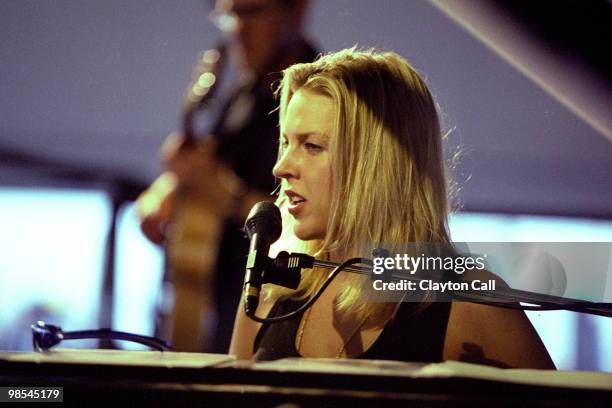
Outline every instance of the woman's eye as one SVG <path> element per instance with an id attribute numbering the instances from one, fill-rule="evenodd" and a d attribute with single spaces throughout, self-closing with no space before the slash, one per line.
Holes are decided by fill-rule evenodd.
<path id="1" fill-rule="evenodd" d="M 309 150 L 318 151 L 322 149 L 322 146 L 312 143 L 308 142 L 303 145 L 307 148 L 305 149 Z"/>
<path id="2" fill-rule="evenodd" d="M 280 141 L 280 145 L 282 148 L 286 148 L 288 145 L 288 141 L 285 139 L 281 139 Z"/>

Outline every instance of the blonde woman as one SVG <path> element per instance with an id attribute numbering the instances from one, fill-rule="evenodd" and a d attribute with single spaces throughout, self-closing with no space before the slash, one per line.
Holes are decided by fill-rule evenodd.
<path id="1" fill-rule="evenodd" d="M 280 156 L 272 173 L 282 181 L 278 203 L 283 215 L 283 235 L 277 249 L 305 252 L 336 262 L 355 256 L 368 255 L 356 253 L 360 243 L 428 242 L 445 243 L 450 241 L 447 227 L 448 203 L 440 127 L 435 103 L 426 85 L 413 68 L 398 54 L 349 49 L 322 57 L 314 63 L 294 65 L 286 70 L 280 87 Z M 548 353 L 523 312 L 463 302 L 439 302 L 424 304 L 363 301 L 361 276 L 342 271 L 308 310 L 285 322 L 264 325 L 251 321 L 239 307 L 230 352 L 239 358 L 265 360 L 289 357 L 365 358 L 416 361 L 460 360 L 507 367 L 555 368 Z M 256 313 L 260 316 L 279 316 L 295 310 L 317 291 L 329 271 L 314 269 L 303 272 L 300 286 L 295 292 L 270 285 Z"/>

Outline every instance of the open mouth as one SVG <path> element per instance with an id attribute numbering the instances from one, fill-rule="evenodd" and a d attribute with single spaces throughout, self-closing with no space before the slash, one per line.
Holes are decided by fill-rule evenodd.
<path id="1" fill-rule="evenodd" d="M 289 200 L 292 205 L 295 205 L 306 201 L 305 199 L 297 195 L 293 195 L 295 196 L 289 196 Z"/>
<path id="2" fill-rule="evenodd" d="M 304 204 L 307 200 L 303 197 L 296 193 L 288 190 L 286 193 L 289 200 L 290 205 L 289 207 L 289 211 L 292 215 L 297 216 L 304 206 Z"/>

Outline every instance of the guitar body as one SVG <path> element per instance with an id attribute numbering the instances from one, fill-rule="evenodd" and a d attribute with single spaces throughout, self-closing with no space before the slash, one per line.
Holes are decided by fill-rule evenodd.
<path id="1" fill-rule="evenodd" d="M 172 223 L 168 227 L 168 240 L 166 246 L 168 273 L 174 288 L 174 303 L 171 316 L 171 341 L 175 351 L 201 352 L 206 346 L 211 330 L 210 323 L 215 322 L 214 295 L 215 270 L 220 239 L 222 232 L 222 222 L 206 203 L 183 194 L 178 197 L 178 201 Z"/>

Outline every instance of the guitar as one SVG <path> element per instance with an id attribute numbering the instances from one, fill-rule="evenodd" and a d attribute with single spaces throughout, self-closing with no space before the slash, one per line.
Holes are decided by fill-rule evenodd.
<path id="1" fill-rule="evenodd" d="M 214 322 L 214 291 L 213 287 L 220 237 L 222 233 L 223 221 L 211 207 L 209 203 L 191 196 L 185 191 L 178 188 L 173 214 L 165 232 L 165 278 L 173 286 L 174 300 L 171 312 L 162 323 L 166 335 L 169 329 L 174 351 L 201 352 L 212 328 L 206 327 L 206 322 Z M 206 108 L 214 93 L 224 58 L 225 48 L 206 50 L 201 57 L 191 82 L 186 91 L 182 113 L 183 140 L 179 149 L 193 149 L 196 145 L 195 119 L 197 114 Z"/>

